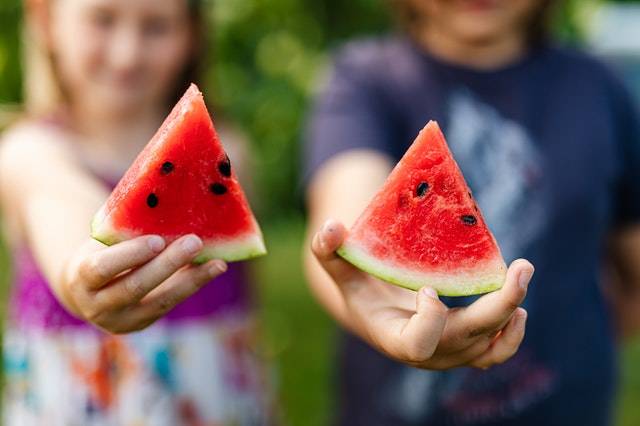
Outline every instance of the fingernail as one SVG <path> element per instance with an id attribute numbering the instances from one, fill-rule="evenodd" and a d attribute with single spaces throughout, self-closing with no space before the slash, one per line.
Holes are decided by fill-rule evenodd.
<path id="1" fill-rule="evenodd" d="M 181 244 L 182 248 L 189 254 L 195 254 L 201 249 L 202 245 L 202 241 L 196 235 L 190 235 L 185 238 Z"/>
<path id="2" fill-rule="evenodd" d="M 334 232 L 334 230 L 333 221 L 329 220 L 325 222 L 322 229 L 323 233 L 330 233 Z"/>
<path id="3" fill-rule="evenodd" d="M 519 273 L 518 282 L 519 286 L 523 289 L 526 289 L 531 279 L 533 274 L 533 270 L 529 269 L 526 270 Z"/>
<path id="4" fill-rule="evenodd" d="M 524 310 L 518 319 L 518 325 L 521 326 L 525 326 L 523 325 L 527 322 L 526 321 L 528 314 L 526 310 Z"/>
<path id="5" fill-rule="evenodd" d="M 321 252 L 322 253 L 326 253 L 332 250 L 327 249 L 331 246 L 327 237 L 326 232 L 323 228 L 323 231 L 318 234 L 319 247 Z"/>
<path id="6" fill-rule="evenodd" d="M 227 266 L 226 262 L 218 260 L 213 262 L 209 269 L 209 273 L 211 276 L 218 275 L 218 274 L 226 272 L 228 267 Z"/>
<path id="7" fill-rule="evenodd" d="M 438 300 L 438 298 L 437 291 L 431 287 L 426 286 L 421 288 L 423 289 L 419 290 L 421 291 L 423 295 L 429 298 Z"/>
<path id="8" fill-rule="evenodd" d="M 147 241 L 149 248 L 154 252 L 160 252 L 164 249 L 165 245 L 165 242 L 163 238 L 159 236 L 153 236 L 149 237 Z"/>

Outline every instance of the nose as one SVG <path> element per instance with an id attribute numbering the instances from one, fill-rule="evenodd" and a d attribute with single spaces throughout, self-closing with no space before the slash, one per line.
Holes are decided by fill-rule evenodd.
<path id="1" fill-rule="evenodd" d="M 121 73 L 127 73 L 135 70 L 141 61 L 142 55 L 142 37 L 139 32 L 132 25 L 122 25 L 114 32 L 110 41 L 109 52 L 109 64 L 113 71 Z"/>

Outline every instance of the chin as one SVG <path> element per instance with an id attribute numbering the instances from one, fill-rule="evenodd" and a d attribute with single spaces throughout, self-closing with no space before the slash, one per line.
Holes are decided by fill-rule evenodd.
<path id="1" fill-rule="evenodd" d="M 464 41 L 466 43 L 473 45 L 481 45 L 490 43 L 504 36 L 506 30 L 501 26 L 487 22 L 485 23 L 479 22 L 469 24 L 463 23 L 453 26 L 452 30 L 455 32 L 457 38 Z"/>

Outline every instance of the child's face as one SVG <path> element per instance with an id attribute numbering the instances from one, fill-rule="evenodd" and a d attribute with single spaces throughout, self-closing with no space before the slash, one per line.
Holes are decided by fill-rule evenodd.
<path id="1" fill-rule="evenodd" d="M 72 101 L 96 111 L 112 114 L 128 113 L 144 108 L 155 108 L 166 103 L 168 95 L 174 88 L 179 74 L 184 68 L 193 50 L 194 35 L 186 0 L 50 0 L 51 8 L 49 41 L 60 78 Z"/>
<path id="2" fill-rule="evenodd" d="M 501 38 L 524 34 L 529 20 L 532 15 L 542 4 L 544 0 L 410 0 L 419 12 L 426 18 L 425 25 L 432 25 L 437 26 L 440 33 L 447 37 L 451 37 L 461 42 L 473 45 L 477 45 L 495 41 Z"/>

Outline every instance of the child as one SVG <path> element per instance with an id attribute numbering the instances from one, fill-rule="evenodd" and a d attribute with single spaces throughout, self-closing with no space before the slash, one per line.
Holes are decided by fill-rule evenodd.
<path id="1" fill-rule="evenodd" d="M 203 245 L 196 235 L 187 235 L 170 244 L 153 234 L 108 247 L 88 238 L 90 220 L 124 171 L 148 141 L 194 75 L 203 47 L 202 9 L 199 0 L 29 0 L 26 5 L 27 27 L 32 38 L 25 68 L 29 118 L 6 132 L 0 150 L 0 198 L 7 237 L 12 248 L 14 284 L 4 344 L 6 390 L 3 411 L 5 425 L 49 424 L 54 425 L 183 425 L 264 424 L 267 414 L 261 372 L 249 346 L 250 320 L 249 289 L 244 267 L 213 260 L 198 267 L 190 264 Z M 236 152 L 229 152 L 235 167 L 242 167 Z M 118 336 L 98 330 L 119 334 L 145 329 L 141 332 Z"/>
<path id="2" fill-rule="evenodd" d="M 608 255 L 626 288 L 620 316 L 637 322 L 638 290 L 640 286 L 640 131 L 637 114 L 626 90 L 603 65 L 581 53 L 554 47 L 545 39 L 544 22 L 551 0 L 398 0 L 405 34 L 349 43 L 337 54 L 330 79 L 313 109 L 307 135 L 308 198 L 312 233 L 329 217 L 335 217 L 314 237 L 306 265 L 311 287 L 322 304 L 354 335 L 345 335 L 341 362 L 340 425 L 609 425 L 615 386 L 615 348 L 613 322 L 600 286 L 604 256 Z M 524 303 L 529 318 L 527 335 L 515 356 L 524 332 L 525 311 L 520 307 L 533 267 L 521 259 L 511 264 L 503 290 L 484 296 L 465 308 L 459 299 L 447 300 L 448 309 L 428 287 L 414 294 L 366 276 L 333 254 L 346 235 L 345 227 L 356 218 L 428 119 L 438 119 L 455 156 L 507 260 L 525 256 L 536 265 L 536 280 Z M 447 371 L 422 371 L 407 366 L 436 370 L 463 367 Z"/>

